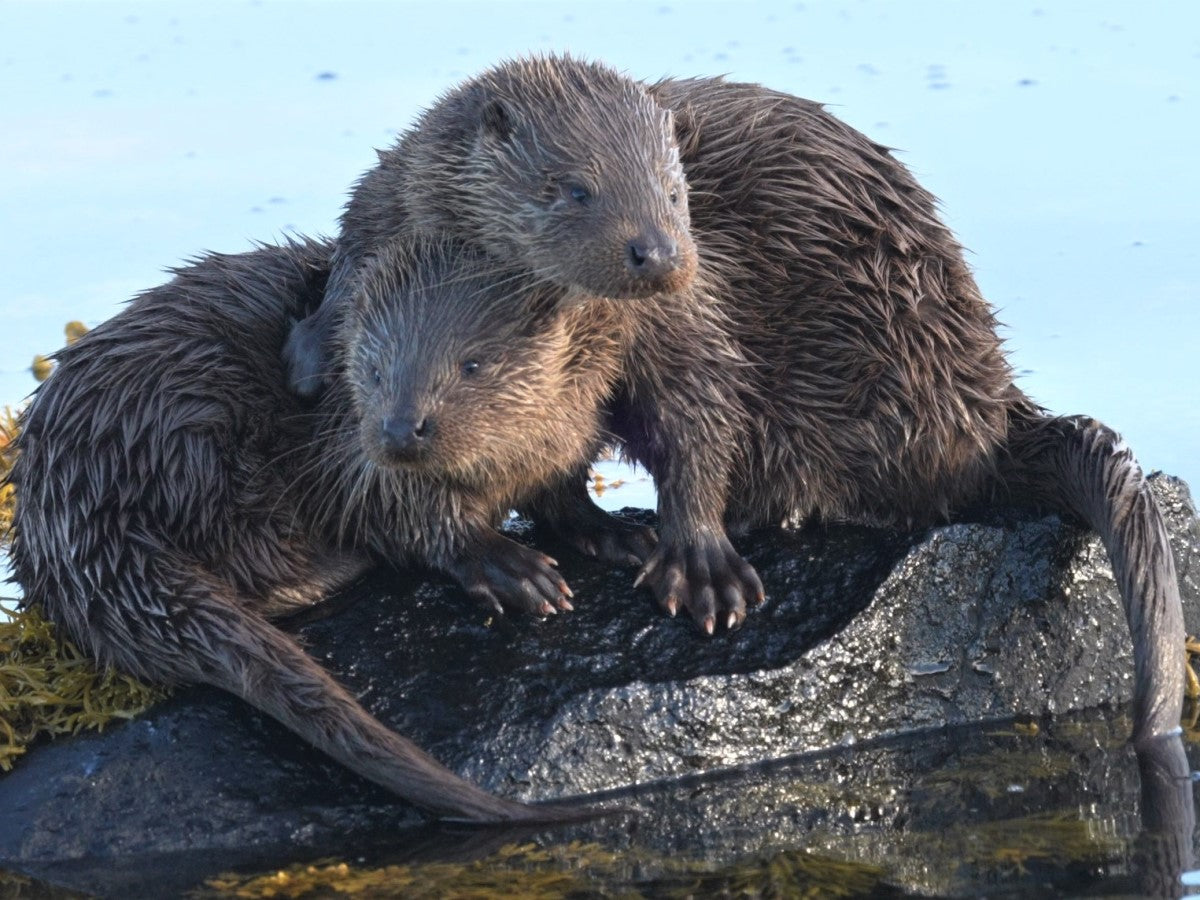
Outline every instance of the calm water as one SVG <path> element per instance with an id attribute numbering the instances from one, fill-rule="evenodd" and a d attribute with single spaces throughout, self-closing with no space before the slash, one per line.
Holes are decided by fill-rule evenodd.
<path id="1" fill-rule="evenodd" d="M 967 247 L 985 293 L 1000 309 L 1026 390 L 1055 411 L 1092 413 L 1124 431 L 1145 465 L 1200 481 L 1200 413 L 1192 397 L 1200 322 L 1200 271 L 1195 210 L 1200 206 L 1200 4 L 1104 2 L 995 4 L 849 2 L 716 4 L 648 3 L 21 3 L 0 2 L 0 265 L 5 274 L 0 301 L 5 340 L 0 358 L 0 403 L 19 401 L 33 386 L 25 370 L 33 353 L 57 348 L 65 320 L 102 321 L 133 293 L 163 280 L 163 270 L 204 249 L 238 252 L 291 231 L 332 234 L 347 188 L 419 109 L 456 81 L 505 56 L 561 48 L 605 59 L 640 77 L 726 73 L 827 102 L 844 119 L 891 147 L 943 201 L 944 214 Z"/>
<path id="2" fill-rule="evenodd" d="M 1056 412 L 1090 412 L 1123 431 L 1147 468 L 1161 468 L 1200 484 L 1200 414 L 1194 401 L 1200 291 L 1196 209 L 1200 207 L 1200 3 L 955 4 L 930 2 L 662 3 L 25 3 L 0 1 L 0 293 L 0 404 L 17 403 L 34 387 L 27 368 L 32 355 L 59 347 L 63 322 L 77 318 L 96 325 L 136 292 L 163 281 L 163 270 L 203 250 L 238 252 L 289 233 L 332 234 L 348 187 L 421 108 L 454 82 L 508 55 L 560 49 L 605 59 L 640 77 L 726 73 L 827 102 L 838 116 L 901 152 L 901 157 L 942 200 L 944 215 L 968 248 L 984 293 L 998 306 L 1025 390 Z M 646 502 L 645 485 L 609 492 L 603 502 L 616 506 Z"/>

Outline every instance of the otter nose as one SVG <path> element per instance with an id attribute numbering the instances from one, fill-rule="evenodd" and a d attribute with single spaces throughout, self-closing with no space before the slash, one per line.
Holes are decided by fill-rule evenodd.
<path id="1" fill-rule="evenodd" d="M 434 422 L 430 417 L 415 418 L 403 416 L 395 416 L 384 419 L 382 423 L 382 443 L 387 452 L 400 458 L 408 458 L 416 456 L 426 447 L 434 429 Z"/>
<path id="2" fill-rule="evenodd" d="M 654 278 L 663 276 L 675 270 L 679 263 L 679 250 L 677 242 L 664 232 L 655 229 L 640 234 L 629 241 L 627 247 L 626 263 L 631 272 L 640 277 Z"/>

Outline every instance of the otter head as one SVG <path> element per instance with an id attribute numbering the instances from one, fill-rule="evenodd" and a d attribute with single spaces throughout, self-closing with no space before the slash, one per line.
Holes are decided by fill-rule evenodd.
<path id="1" fill-rule="evenodd" d="M 505 63 L 467 84 L 448 102 L 463 132 L 459 137 L 460 169 L 451 180 L 457 193 L 458 231 L 496 255 L 525 266 L 540 278 L 589 295 L 618 298 L 642 297 L 687 287 L 696 268 L 696 249 L 691 236 L 687 192 L 671 112 L 656 104 L 642 85 L 601 65 L 558 56 Z"/>
<path id="2" fill-rule="evenodd" d="M 566 356 L 566 336 L 554 327 L 560 291 L 458 243 L 404 240 L 391 243 L 364 264 L 340 331 L 339 352 L 357 416 L 362 450 L 377 467 L 416 470 L 459 483 L 491 489 L 532 477 L 569 435 L 563 420 L 555 417 L 557 395 L 563 384 L 558 360 Z"/>

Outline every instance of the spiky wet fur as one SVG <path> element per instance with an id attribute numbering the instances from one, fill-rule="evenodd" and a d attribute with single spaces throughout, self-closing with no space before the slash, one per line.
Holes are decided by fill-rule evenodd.
<path id="1" fill-rule="evenodd" d="M 363 454 L 353 380 L 340 371 L 329 396 L 313 409 L 286 390 L 279 354 L 290 323 L 320 297 L 330 266 L 331 245 L 306 241 L 240 255 L 203 257 L 59 354 L 56 372 L 38 391 L 25 415 L 12 479 L 18 491 L 12 561 L 26 603 L 39 604 L 64 633 L 99 662 L 151 681 L 210 683 L 243 697 L 355 771 L 436 812 L 482 821 L 551 819 L 580 811 L 529 807 L 494 797 L 452 774 L 410 742 L 381 725 L 269 619 L 316 602 L 378 560 L 420 560 L 439 569 L 472 547 L 475 531 L 490 533 L 497 516 L 519 499 L 523 476 L 548 479 L 595 451 L 602 397 L 582 396 L 606 377 L 573 377 L 571 366 L 607 365 L 603 345 L 573 339 L 566 307 L 534 312 L 540 342 L 531 343 L 511 324 L 495 360 L 501 368 L 519 356 L 521 372 L 534 377 L 543 334 L 551 334 L 562 395 L 538 396 L 575 417 L 558 426 L 552 416 L 517 414 L 528 436 L 473 434 L 473 464 L 446 477 L 376 466 Z M 364 299 L 344 326 L 357 358 L 371 353 L 373 329 L 392 329 L 404 307 L 399 272 L 412 268 L 423 290 L 463 298 L 468 336 L 493 325 L 497 303 L 511 322 L 525 306 L 511 301 L 488 265 L 486 290 L 463 294 L 477 261 L 430 243 L 417 250 L 382 254 L 386 272 L 374 304 Z M 523 398 L 496 389 L 493 408 L 471 415 L 499 415 Z M 456 394 L 442 390 L 445 415 L 453 416 Z M 565 435 L 555 440 L 537 438 L 540 429 Z M 380 347 L 391 348 L 387 333 L 376 336 Z"/>
<path id="2" fill-rule="evenodd" d="M 1178 725 L 1183 656 L 1177 581 L 1157 509 L 1131 456 L 1115 452 L 1103 426 L 1059 430 L 1015 387 L 990 307 L 981 296 L 955 239 L 938 219 L 935 201 L 888 152 L 811 102 L 753 85 L 697 79 L 663 81 L 644 90 L 669 113 L 689 189 L 688 223 L 700 261 L 688 286 L 627 303 L 640 317 L 610 411 L 626 454 L 648 466 L 657 481 L 664 548 L 721 544 L 724 530 L 812 517 L 912 526 L 933 522 L 983 498 L 1016 498 L 1080 516 L 1103 534 L 1118 572 L 1134 573 L 1153 558 L 1145 580 L 1120 575 L 1139 671 L 1136 738 L 1162 733 Z M 475 242 L 524 263 L 540 278 L 561 278 L 545 247 L 529 256 L 526 236 L 514 221 L 533 203 L 529 193 L 472 194 L 462 203 L 463 165 L 482 144 L 462 137 L 463 110 L 486 102 L 487 76 L 448 95 L 360 184 L 343 220 L 338 252 L 352 262 L 382 235 L 409 228 L 471 229 Z M 562 98 L 535 64 L 503 68 L 537 121 L 558 122 Z M 663 133 L 648 140 L 652 159 L 674 159 L 675 148 L 662 151 Z M 596 252 L 585 243 L 558 250 L 573 263 Z M 637 122 L 653 122 L 639 93 L 630 107 Z M 596 295 L 620 293 L 620 284 L 580 284 Z M 572 112 L 597 121 L 625 109 Z M 592 148 L 583 141 L 565 146 L 583 160 Z M 563 501 L 534 504 L 552 511 Z M 519 247 L 501 246 L 514 234 Z"/>
<path id="3" fill-rule="evenodd" d="M 734 344 L 750 365 L 709 373 L 713 379 L 732 373 L 749 426 L 732 431 L 738 456 L 730 465 L 725 522 L 738 527 L 817 517 L 909 526 L 930 523 L 984 498 L 1021 502 L 1069 513 L 1099 531 L 1113 561 L 1133 639 L 1137 672 L 1134 737 L 1141 741 L 1178 727 L 1183 690 L 1184 636 L 1176 572 L 1160 513 L 1132 455 L 1113 432 L 1094 420 L 1049 418 L 1017 388 L 996 332 L 996 320 L 963 260 L 961 247 L 937 217 L 935 201 L 888 152 L 810 102 L 755 85 L 699 79 L 662 81 L 649 91 L 675 113 L 684 167 L 689 180 L 692 232 L 700 254 L 698 277 L 721 300 Z M 616 426 L 631 456 L 655 468 L 656 448 L 646 442 L 654 427 L 635 421 L 633 427 Z M 730 430 L 723 429 L 696 439 L 729 440 Z"/>
<path id="4" fill-rule="evenodd" d="M 370 250 L 400 235 L 448 235 L 485 250 L 504 263 L 522 265 L 546 282 L 592 296 L 637 297 L 686 287 L 694 272 L 696 259 L 688 228 L 687 192 L 669 113 L 651 99 L 642 85 L 604 65 L 562 56 L 543 56 L 505 62 L 449 91 L 427 110 L 393 148 L 379 152 L 379 164 L 360 179 L 343 214 L 331 279 L 323 305 L 292 332 L 286 352 L 293 384 L 305 395 L 315 395 L 321 386 L 322 359 L 327 358 L 338 312 L 350 300 L 357 268 Z M 626 265 L 629 240 L 651 232 L 671 237 L 679 247 L 678 267 L 654 279 L 634 276 Z M 572 198 L 575 187 L 587 190 L 585 203 Z"/>

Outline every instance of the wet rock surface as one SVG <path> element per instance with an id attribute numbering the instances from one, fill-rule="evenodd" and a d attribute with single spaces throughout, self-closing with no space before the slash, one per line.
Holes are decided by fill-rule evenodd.
<path id="1" fill-rule="evenodd" d="M 321 610 L 329 615 L 297 626 L 311 653 L 355 691 L 374 714 L 467 777 L 510 797 L 541 799 L 623 787 L 962 723 L 1059 713 L 1129 700 L 1132 684 L 1130 638 L 1100 541 L 1056 519 L 997 515 L 909 535 L 845 526 L 754 533 L 738 546 L 758 568 L 770 597 L 739 632 L 705 639 L 690 621 L 665 619 L 647 594 L 630 591 L 632 571 L 606 569 L 552 547 L 575 592 L 576 612 L 551 618 L 489 620 L 447 582 L 415 573 L 376 572 Z M 119 888 L 91 881 L 99 860 L 114 879 L 169 858 L 175 874 L 225 869 L 262 856 L 265 848 L 354 857 L 381 835 L 424 833 L 418 812 L 343 770 L 246 705 L 212 690 L 187 689 L 127 725 L 34 748 L 0 784 L 0 866 L 103 892 Z M 1200 535 L 1186 486 L 1172 478 L 1153 479 L 1177 555 L 1189 631 L 1200 631 Z M 748 834 L 768 827 L 753 820 L 782 802 L 763 794 L 740 806 Z M 689 815 L 662 829 L 704 831 Z"/>

